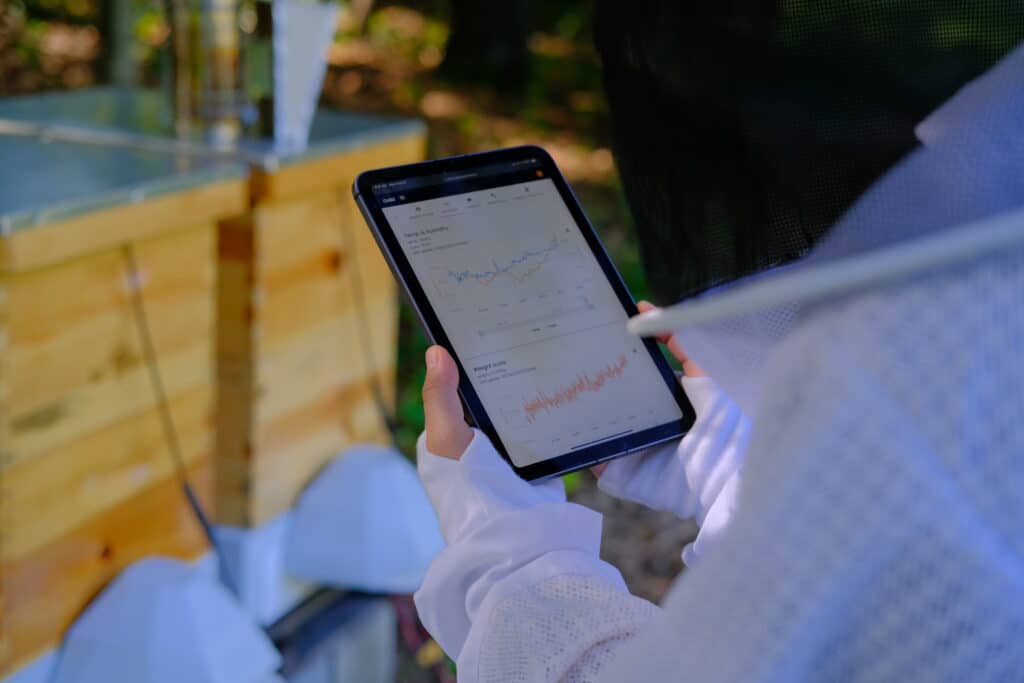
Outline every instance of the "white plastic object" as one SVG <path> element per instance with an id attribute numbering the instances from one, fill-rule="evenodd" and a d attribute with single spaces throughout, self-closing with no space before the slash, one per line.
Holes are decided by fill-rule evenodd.
<path id="1" fill-rule="evenodd" d="M 292 513 L 292 523 L 286 550 L 286 567 L 295 578 L 336 587 L 387 593 L 411 593 L 418 588 L 429 564 L 444 545 L 436 517 L 412 464 L 394 449 L 371 445 L 361 445 L 349 449 L 330 463 L 301 496 Z"/>
<path id="2" fill-rule="evenodd" d="M 226 574 L 226 580 L 240 604 L 259 624 L 266 626 L 275 622 L 317 589 L 317 585 L 296 580 L 288 574 L 285 564 L 285 546 L 291 522 L 290 510 L 258 526 L 247 528 L 217 525 L 215 530 L 228 570 Z"/>
<path id="3" fill-rule="evenodd" d="M 131 565 L 94 601 L 68 631 L 55 672 L 53 683 L 267 683 L 280 680 L 276 673 L 282 659 L 267 637 L 221 585 L 186 563 L 165 557 L 150 557 Z"/>
<path id="4" fill-rule="evenodd" d="M 340 7 L 338 2 L 307 2 L 303 0 L 273 0 L 272 6 L 274 29 L 274 106 L 275 146 L 279 151 L 294 152 L 304 150 L 307 144 L 313 117 L 326 70 L 327 51 L 333 39 Z"/>

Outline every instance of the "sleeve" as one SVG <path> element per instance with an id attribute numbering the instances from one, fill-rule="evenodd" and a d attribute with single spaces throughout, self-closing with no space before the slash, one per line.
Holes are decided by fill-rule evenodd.
<path id="1" fill-rule="evenodd" d="M 655 447 L 610 463 L 601 475 L 598 486 L 609 495 L 643 504 L 654 509 L 669 511 L 684 519 L 693 518 L 702 527 L 698 538 L 684 550 L 683 559 L 690 566 L 715 543 L 735 509 L 741 470 L 749 439 L 750 423 L 738 406 L 708 377 L 683 377 L 680 381 L 696 412 L 696 420 L 690 431 L 679 441 Z"/>
<path id="2" fill-rule="evenodd" d="M 599 559 L 601 515 L 567 501 L 560 480 L 534 485 L 521 480 L 499 456 L 486 436 L 478 431 L 460 460 L 438 457 L 427 450 L 422 436 L 418 444 L 418 467 L 448 545 L 431 566 L 415 600 L 423 623 L 458 666 L 460 681 L 590 681 L 623 643 L 658 611 L 652 604 L 629 594 L 618 570 Z M 683 378 L 682 382 L 698 416 L 693 428 L 681 441 L 611 463 L 601 477 L 604 491 L 696 519 L 703 526 L 696 541 L 683 553 L 688 565 L 716 539 L 732 513 L 750 424 L 739 409 L 709 378 Z"/>
<path id="3" fill-rule="evenodd" d="M 652 604 L 629 594 L 618 570 L 599 559 L 601 516 L 587 508 L 566 502 L 560 480 L 532 486 L 515 475 L 483 434 L 478 431 L 460 460 L 445 459 L 427 452 L 422 436 L 418 445 L 419 469 L 448 544 L 429 569 L 415 600 L 422 621 L 445 651 L 457 661 L 460 681 L 588 681 L 600 670 L 617 645 L 632 635 L 658 611 Z"/>

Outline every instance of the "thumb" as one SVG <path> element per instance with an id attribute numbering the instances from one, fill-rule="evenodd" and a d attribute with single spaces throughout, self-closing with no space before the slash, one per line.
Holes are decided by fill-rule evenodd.
<path id="1" fill-rule="evenodd" d="M 472 440 L 473 433 L 464 420 L 462 406 L 458 393 L 458 369 L 454 361 L 445 349 L 439 346 L 431 346 L 426 353 L 427 370 L 422 392 L 424 403 L 426 446 L 431 453 L 444 457 L 458 459 Z"/>

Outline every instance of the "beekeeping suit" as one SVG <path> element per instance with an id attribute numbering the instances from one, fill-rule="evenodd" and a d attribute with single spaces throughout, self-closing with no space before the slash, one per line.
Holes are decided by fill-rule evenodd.
<path id="1" fill-rule="evenodd" d="M 792 266 L 633 320 L 640 331 L 673 329 L 692 358 L 714 378 L 683 378 L 684 387 L 699 415 L 693 429 L 681 442 L 615 461 L 599 479 L 605 492 L 698 519 L 702 532 L 684 554 L 688 567 L 659 607 L 629 594 L 617 569 L 599 559 L 600 515 L 567 501 L 559 481 L 533 486 L 518 479 L 481 433 L 472 433 L 459 459 L 431 454 L 426 437 L 419 440 L 419 468 L 449 544 L 431 568 L 415 599 L 424 624 L 455 660 L 461 682 L 489 681 L 1024 681 L 1024 49 L 1019 48 L 990 72 L 969 85 L 917 127 L 920 146 L 870 189 L 808 257 Z"/>

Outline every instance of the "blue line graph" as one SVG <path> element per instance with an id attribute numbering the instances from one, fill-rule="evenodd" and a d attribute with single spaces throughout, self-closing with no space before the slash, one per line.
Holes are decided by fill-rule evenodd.
<path id="1" fill-rule="evenodd" d="M 525 250 L 518 256 L 512 259 L 506 265 L 499 265 L 496 260 L 492 260 L 493 269 L 482 271 L 467 270 L 459 271 L 449 270 L 447 276 L 460 285 L 468 280 L 484 284 L 488 284 L 502 275 L 508 275 L 521 282 L 535 272 L 543 263 L 546 259 L 547 255 L 558 249 L 560 245 L 555 235 L 546 247 L 536 250 Z M 539 259 L 533 268 L 517 273 L 513 272 L 517 267 L 527 263 L 535 259 Z"/>

